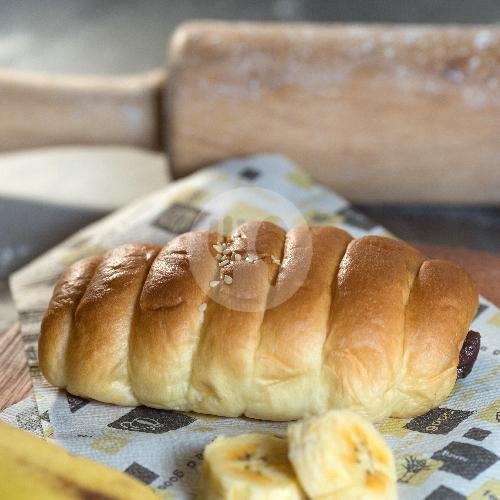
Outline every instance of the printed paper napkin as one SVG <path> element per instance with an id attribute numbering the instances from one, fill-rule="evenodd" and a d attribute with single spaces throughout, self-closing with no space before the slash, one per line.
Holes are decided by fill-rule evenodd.
<path id="1" fill-rule="evenodd" d="M 43 380 L 38 369 L 36 346 L 41 319 L 58 276 L 67 265 L 84 256 L 103 253 L 107 249 L 125 242 L 148 242 L 163 243 L 183 232 L 207 227 L 228 217 L 235 223 L 259 219 L 275 220 L 289 227 L 302 223 L 340 226 L 356 237 L 371 234 L 388 235 L 387 231 L 353 209 L 348 202 L 330 190 L 312 181 L 305 172 L 283 157 L 262 155 L 224 162 L 180 180 L 86 228 L 15 274 L 10 283 L 19 314 L 33 381 L 38 414 L 37 418 L 29 401 L 20 406 L 19 416 L 11 409 L 7 418 L 34 432 L 41 423 L 44 436 L 55 441 L 71 451 L 111 465 L 136 477 L 160 491 L 166 498 L 191 498 L 196 490 L 204 446 L 220 433 L 230 435 L 256 430 L 268 430 L 278 434 L 284 433 L 287 424 L 265 422 L 241 418 L 225 418 L 142 407 L 124 408 L 82 399 L 52 388 Z M 463 499 L 500 498 L 500 466 L 498 460 L 500 449 L 500 365 L 500 311 L 484 298 L 481 303 L 472 328 L 482 333 L 482 347 L 472 375 L 458 382 L 452 395 L 443 405 L 422 416 L 407 420 L 390 418 L 379 426 L 397 457 L 400 498 Z"/>

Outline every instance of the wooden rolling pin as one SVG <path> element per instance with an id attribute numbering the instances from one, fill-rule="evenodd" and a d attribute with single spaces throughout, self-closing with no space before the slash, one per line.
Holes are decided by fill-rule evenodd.
<path id="1" fill-rule="evenodd" d="M 0 75 L 0 149 L 59 144 L 127 144 L 167 150 L 174 177 L 185 175 L 202 166 L 227 157 L 264 152 L 282 152 L 306 168 L 318 179 L 353 201 L 374 202 L 500 203 L 500 26 L 338 25 L 193 22 L 180 27 L 171 40 L 167 71 L 129 77 L 41 77 L 8 73 Z"/>

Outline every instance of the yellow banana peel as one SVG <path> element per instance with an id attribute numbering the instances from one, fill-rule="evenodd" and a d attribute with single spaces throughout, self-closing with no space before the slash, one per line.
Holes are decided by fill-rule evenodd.
<path id="1" fill-rule="evenodd" d="M 134 499 L 146 500 L 159 498 L 152 489 L 133 478 L 125 474 L 87 459 L 71 455 L 63 449 L 25 432 L 0 422 L 0 499 L 13 500 L 35 499 L 39 500 L 80 499 L 106 500 L 123 499 Z"/>

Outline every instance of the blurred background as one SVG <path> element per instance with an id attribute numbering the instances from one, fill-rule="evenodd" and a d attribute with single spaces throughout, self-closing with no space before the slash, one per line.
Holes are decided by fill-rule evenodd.
<path id="1" fill-rule="evenodd" d="M 496 0 L 256 0 L 249 1 L 241 0 L 138 0 L 0 0 L 0 66 L 20 69 L 66 73 L 90 73 L 113 74 L 148 70 L 162 65 L 165 60 L 166 40 L 178 24 L 189 19 L 260 20 L 281 21 L 350 22 L 443 23 L 495 23 L 500 21 L 500 2 Z"/>
<path id="2" fill-rule="evenodd" d="M 145 71 L 165 66 L 167 39 L 180 22 L 191 18 L 334 22 L 495 23 L 500 21 L 500 2 L 496 0 L 387 0 L 383 1 L 349 0 L 232 0 L 199 1 L 189 0 L 162 1 L 106 0 L 0 0 L 0 68 L 63 74 L 88 74 L 112 75 Z M 5 281 L 10 273 L 81 227 L 136 198 L 156 189 L 169 180 L 168 166 L 163 154 L 123 148 L 96 147 L 92 148 L 64 147 L 39 151 L 17 151 L 0 154 L 0 330 L 13 319 Z M 403 239 L 496 252 L 500 252 L 500 208 L 496 206 L 429 206 L 360 204 L 359 209 Z"/>

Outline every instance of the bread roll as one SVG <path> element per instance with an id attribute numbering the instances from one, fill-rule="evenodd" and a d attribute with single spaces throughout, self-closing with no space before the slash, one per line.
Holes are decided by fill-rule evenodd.
<path id="1" fill-rule="evenodd" d="M 158 408 L 274 420 L 290 420 L 336 408 L 351 408 L 376 421 L 389 416 L 408 417 L 421 414 L 443 402 L 454 386 L 460 351 L 479 301 L 475 284 L 461 267 L 445 261 L 428 259 L 404 242 L 376 236 L 353 239 L 346 231 L 331 227 L 296 228 L 286 232 L 270 222 L 245 223 L 229 236 L 206 232 L 192 232 L 181 235 L 163 247 L 141 244 L 127 245 L 111 250 L 102 257 L 88 258 L 73 264 L 60 278 L 42 324 L 39 346 L 39 366 L 49 382 L 76 395 L 122 405 L 142 404 Z"/>

